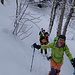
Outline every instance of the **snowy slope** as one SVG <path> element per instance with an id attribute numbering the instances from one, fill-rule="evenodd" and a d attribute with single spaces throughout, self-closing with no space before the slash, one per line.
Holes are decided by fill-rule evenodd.
<path id="1" fill-rule="evenodd" d="M 48 63 L 46 59 L 43 59 L 43 58 L 39 52 L 38 50 L 35 54 L 35 58 L 34 62 L 33 71 L 34 72 L 30 73 L 30 69 L 32 56 L 33 49 L 31 49 L 30 45 L 26 44 L 28 43 L 24 44 L 18 37 L 12 35 L 7 29 L 2 29 L 0 32 L 1 37 L 0 38 L 0 43 L 1 41 L 0 46 L 0 67 L 1 65 L 0 70 L 0 74 L 3 75 L 14 75 L 12 74 L 17 75 L 26 75 L 24 74 L 30 75 L 34 75 L 36 73 L 38 74 L 36 75 L 41 74 L 42 75 L 44 71 L 45 74 L 47 74 L 48 69 L 46 69 L 48 66 L 43 65 Z"/>
<path id="2" fill-rule="evenodd" d="M 43 57 L 40 53 L 40 51 L 36 50 L 35 53 L 34 61 L 32 71 L 31 73 L 30 70 L 32 56 L 33 48 L 32 50 L 31 45 L 29 45 L 27 41 L 24 43 L 17 37 L 12 35 L 7 29 L 2 29 L 0 32 L 1 37 L 0 38 L 0 43 L 1 41 L 0 46 L 0 67 L 1 65 L 0 70 L 1 71 L 0 74 L 2 75 L 6 75 L 4 74 L 9 75 L 14 75 L 12 74 L 17 75 L 27 75 L 25 74 L 30 75 L 36 75 L 34 74 L 39 75 L 37 74 L 42 75 L 47 75 L 48 70 L 50 69 L 49 66 L 49 61 L 47 61 L 45 57 Z M 61 75 L 65 74 L 63 75 L 69 74 L 67 75 L 72 75 L 73 69 L 71 65 L 69 60 L 68 60 L 66 56 L 65 55 L 64 65 L 63 63 L 61 74 Z M 74 48 L 72 44 L 70 47 L 72 49 L 71 53 L 72 51 L 73 55 L 73 57 L 75 53 L 74 52 L 73 54 Z M 70 42 L 73 43 L 75 42 L 70 41 L 68 41 L 69 46 L 70 44 Z"/>
<path id="3" fill-rule="evenodd" d="M 20 40 L 21 39 L 13 35 L 12 34 L 11 29 L 12 31 L 12 20 L 10 20 L 9 16 L 13 16 L 15 12 L 14 9 L 15 8 L 12 4 L 14 3 L 12 3 L 9 5 L 2 6 L 0 3 L 0 11 L 1 9 L 0 14 L 0 75 L 47 75 L 47 74 L 50 69 L 50 62 L 48 61 L 47 60 L 44 56 L 43 58 L 43 55 L 40 54 L 40 50 L 37 50 L 36 48 L 34 59 L 32 70 L 32 72 L 30 72 L 31 62 L 32 60 L 33 48 L 31 48 L 31 45 L 36 42 L 38 45 L 39 43 L 39 35 L 38 37 L 39 29 L 35 26 L 33 27 L 32 32 L 33 32 L 32 35 L 22 41 Z M 33 12 L 37 14 L 38 15 L 42 15 L 42 13 L 44 13 L 42 17 L 41 18 L 42 20 L 39 24 L 38 22 L 38 26 L 41 28 L 42 27 L 46 29 L 47 30 L 48 30 L 48 26 L 47 26 L 49 22 L 49 12 L 47 13 L 46 11 L 49 9 L 45 10 L 44 11 L 44 8 L 42 12 L 40 8 L 37 13 L 35 10 L 37 10 L 36 7 L 34 11 L 31 12 L 33 13 Z M 64 62 L 63 65 L 61 69 L 61 74 L 59 75 L 73 75 L 73 68 L 70 63 L 70 62 L 66 56 L 65 54 L 64 58 Z M 68 40 L 66 41 L 69 47 L 71 52 L 73 55 L 74 58 L 75 56 L 75 51 L 74 53 L 75 46 L 74 48 L 75 41 L 72 41 Z M 55 35 L 56 34 L 52 34 L 51 38 L 53 38 Z M 28 9 L 29 11 L 30 9 L 30 8 Z M 55 27 L 54 31 L 56 29 Z M 32 7 L 31 9 L 32 11 Z"/>

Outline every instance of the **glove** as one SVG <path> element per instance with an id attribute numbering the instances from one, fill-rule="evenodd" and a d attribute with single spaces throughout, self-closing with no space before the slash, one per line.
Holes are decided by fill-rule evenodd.
<path id="1" fill-rule="evenodd" d="M 75 59 L 74 57 L 71 61 L 71 63 L 73 66 L 74 68 L 75 66 Z"/>
<path id="2" fill-rule="evenodd" d="M 40 49 L 41 47 L 41 46 L 36 44 L 35 42 L 33 45 L 34 48 Z"/>
<path id="3" fill-rule="evenodd" d="M 48 59 L 47 60 L 51 59 L 53 57 L 50 56 L 46 58 Z"/>

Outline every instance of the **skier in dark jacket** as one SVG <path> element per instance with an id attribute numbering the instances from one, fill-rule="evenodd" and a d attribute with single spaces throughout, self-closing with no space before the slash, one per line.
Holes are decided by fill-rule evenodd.
<path id="1" fill-rule="evenodd" d="M 41 45 L 45 45 L 49 43 L 48 38 L 49 35 L 48 32 L 46 32 L 43 34 L 45 35 L 40 38 L 40 43 Z M 46 56 L 47 53 L 47 49 L 44 49 L 45 53 Z M 43 49 L 41 49 L 41 53 L 43 54 Z"/>

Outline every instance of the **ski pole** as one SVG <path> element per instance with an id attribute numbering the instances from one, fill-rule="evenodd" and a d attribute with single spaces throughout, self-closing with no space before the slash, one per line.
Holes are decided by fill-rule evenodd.
<path id="1" fill-rule="evenodd" d="M 74 73 L 73 74 L 75 75 L 75 66 L 74 69 Z"/>
<path id="2" fill-rule="evenodd" d="M 31 64 L 30 73 L 32 71 L 33 61 L 34 59 L 35 47 L 33 51 L 32 60 Z"/>
<path id="3" fill-rule="evenodd" d="M 74 71 L 73 75 L 75 75 L 75 65 L 74 67 Z M 75 57 L 73 63 L 74 61 L 74 66 L 75 64 Z"/>

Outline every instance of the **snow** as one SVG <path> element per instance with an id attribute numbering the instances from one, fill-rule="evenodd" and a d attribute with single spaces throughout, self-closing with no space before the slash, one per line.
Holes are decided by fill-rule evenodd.
<path id="1" fill-rule="evenodd" d="M 32 72 L 30 72 L 32 57 L 33 51 L 34 49 L 30 46 L 34 43 L 40 44 L 39 43 L 39 38 L 38 34 L 40 30 L 39 31 L 39 27 L 38 29 L 37 26 L 34 26 L 32 30 L 32 35 L 31 35 L 22 41 L 20 38 L 12 34 L 13 25 L 12 24 L 12 19 L 11 21 L 10 16 L 14 16 L 15 14 L 15 8 L 14 1 L 13 1 L 8 5 L 4 5 L 4 6 L 0 4 L 0 75 L 48 75 L 48 71 L 50 70 L 50 61 L 47 60 L 45 56 L 40 53 L 40 50 L 35 49 L 34 58 L 32 69 Z M 41 29 L 42 26 L 46 31 L 48 31 L 49 17 L 50 10 L 49 12 L 48 7 L 46 10 L 42 9 L 42 10 L 38 8 L 38 12 L 33 9 L 34 10 L 30 13 L 36 13 L 38 15 L 42 15 L 41 19 L 43 20 L 39 23 L 38 24 L 38 25 Z M 71 65 L 69 60 L 66 56 L 65 54 L 64 56 L 64 61 L 63 66 L 62 66 L 60 75 L 73 75 L 73 69 L 72 65 Z M 75 54 L 74 50 L 75 48 L 74 43 L 75 45 L 75 40 L 67 40 L 66 42 L 70 49 L 71 54 L 72 52 L 73 58 Z M 51 34 L 50 39 L 50 43 L 55 36 L 55 32 L 53 31 L 57 29 L 56 28 L 57 27 L 53 27 L 55 28 L 52 32 L 54 34 Z M 46 12 L 48 9 L 48 13 Z M 48 49 L 49 51 L 47 52 L 50 52 L 50 50 Z M 49 55 L 51 54 L 49 53 L 48 53 Z M 37 10 L 36 7 L 35 9 Z M 44 13 L 43 15 L 41 14 Z M 28 10 L 30 10 L 29 8 Z M 31 9 L 32 11 L 32 8 Z"/>

